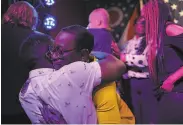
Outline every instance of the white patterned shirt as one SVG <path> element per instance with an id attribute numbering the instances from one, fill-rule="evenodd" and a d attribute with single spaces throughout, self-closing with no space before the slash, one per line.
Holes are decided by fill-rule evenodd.
<path id="1" fill-rule="evenodd" d="M 134 36 L 134 38 L 130 40 L 129 40 L 127 45 L 123 51 L 124 54 L 125 52 L 126 58 L 126 64 L 131 67 L 136 67 L 141 68 L 139 69 L 143 72 L 137 72 L 132 70 L 128 70 L 127 74 L 124 74 L 123 77 L 126 78 L 133 78 L 131 77 L 140 78 L 147 78 L 149 77 L 149 73 L 147 68 L 148 64 L 147 59 L 147 53 L 148 47 L 146 47 L 144 51 L 141 55 L 137 55 L 137 51 L 139 50 L 141 42 L 143 37 L 136 38 L 136 36 Z"/>
<path id="2" fill-rule="evenodd" d="M 56 71 L 52 69 L 45 68 L 38 69 L 30 71 L 29 78 L 26 83 L 23 87 L 19 95 L 19 98 L 22 106 L 30 119 L 32 123 L 36 124 L 47 123 L 51 120 L 55 120 L 49 123 L 60 123 L 60 119 L 64 119 L 67 124 L 96 124 L 97 122 L 96 110 L 92 101 L 92 92 L 94 87 L 100 84 L 101 80 L 101 70 L 98 62 L 87 63 L 78 61 L 80 62 L 75 62 L 65 66 L 60 69 Z"/>

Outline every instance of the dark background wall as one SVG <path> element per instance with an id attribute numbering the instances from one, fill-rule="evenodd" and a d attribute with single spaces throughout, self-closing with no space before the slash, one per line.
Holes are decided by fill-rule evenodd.
<path id="1" fill-rule="evenodd" d="M 58 21 L 57 27 L 50 32 L 50 33 L 54 38 L 56 35 L 60 30 L 62 28 L 66 26 L 77 24 L 84 26 L 87 26 L 87 17 L 86 13 L 85 2 L 81 0 L 57 0 L 57 4 L 53 5 L 55 6 L 53 8 L 52 6 L 51 13 L 57 17 L 57 21 Z"/>

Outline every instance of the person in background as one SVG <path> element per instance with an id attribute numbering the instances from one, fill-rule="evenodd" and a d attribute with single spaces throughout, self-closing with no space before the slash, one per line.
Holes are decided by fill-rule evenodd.
<path id="1" fill-rule="evenodd" d="M 111 83 L 111 84 L 103 86 L 99 86 L 94 90 L 93 95 L 93 100 L 96 108 L 98 120 L 99 125 L 100 124 L 133 124 L 135 123 L 135 119 L 131 111 L 128 107 L 126 103 L 121 99 L 119 95 L 116 91 L 117 90 L 115 82 Z M 113 40 L 112 33 L 111 35 L 109 23 L 110 25 L 110 20 L 108 12 L 103 8 L 99 8 L 92 11 L 89 16 L 89 23 L 87 28 L 90 33 L 94 35 L 94 46 L 93 51 L 98 51 L 105 52 L 111 54 L 112 54 L 112 50 L 111 45 L 115 46 L 118 50 L 117 45 Z"/>
<path id="2" fill-rule="evenodd" d="M 121 76 L 126 70 L 124 63 L 113 56 L 109 54 L 105 53 L 98 52 L 92 53 L 94 56 L 102 58 L 102 60 L 97 62 L 93 62 L 89 63 L 89 55 L 93 47 L 94 43 L 94 38 L 85 28 L 78 25 L 66 27 L 59 32 L 55 39 L 54 43 L 49 39 L 40 40 L 42 36 L 37 36 L 30 39 L 21 46 L 20 55 L 24 63 L 32 69 L 29 74 L 29 78 L 20 91 L 19 98 L 22 106 L 33 124 L 40 124 L 44 123 L 49 124 L 97 124 L 97 118 L 95 109 L 92 100 L 92 92 L 95 86 L 108 84 Z M 39 43 L 35 43 L 34 41 L 39 41 Z"/>
<path id="3" fill-rule="evenodd" d="M 183 102 L 183 64 L 183 27 L 180 26 L 172 22 L 171 12 L 168 6 L 161 0 L 149 0 L 145 5 L 142 10 L 143 11 L 142 15 L 145 19 L 146 25 L 146 40 L 149 47 L 147 55 L 148 65 L 151 76 L 154 82 L 153 86 L 158 86 L 157 91 L 159 95 L 158 100 L 159 100 L 157 118 L 157 124 L 183 124 L 183 118 L 182 120 L 183 112 L 183 106 L 182 108 Z"/>
<path id="4" fill-rule="evenodd" d="M 145 54 L 148 49 L 148 47 L 146 47 L 145 32 L 145 19 L 142 17 L 140 17 L 136 20 L 135 25 L 135 34 L 134 38 L 128 41 L 124 48 L 125 49 L 121 51 L 125 54 L 126 54 L 126 60 L 125 60 L 128 66 L 131 66 L 131 62 L 133 64 L 135 60 L 136 63 L 134 64 L 138 64 L 140 56 L 137 56 L 136 60 L 135 58 L 136 57 L 132 55 L 138 55 Z M 128 69 L 128 73 L 123 75 L 123 78 L 127 78 L 126 79 L 134 77 L 139 78 L 148 78 L 149 74 L 147 71 L 141 71 L 144 69 L 140 69 L 140 72 L 137 71 L 136 72 L 134 67 L 130 67 L 134 69 L 132 70 Z M 139 65 L 138 67 L 140 67 Z M 136 70 L 138 70 L 137 68 Z"/>
<path id="5" fill-rule="evenodd" d="M 89 23 L 87 29 L 88 27 L 89 32 L 95 36 L 94 39 L 95 39 L 94 44 L 93 52 L 94 51 L 99 51 L 109 53 L 111 54 L 112 52 L 111 45 L 113 41 L 113 37 L 110 31 L 110 18 L 108 12 L 103 8 L 99 8 L 94 10 L 90 13 L 89 18 Z"/>
<path id="6" fill-rule="evenodd" d="M 128 98 L 127 100 L 129 105 L 131 104 L 136 119 L 136 123 L 139 124 L 146 124 L 155 123 L 156 117 L 157 102 L 155 97 L 154 97 L 152 80 L 149 78 L 149 74 L 147 65 L 147 61 L 145 57 L 149 47 L 147 45 L 146 47 L 145 34 L 145 20 L 143 17 L 139 17 L 141 18 L 138 18 L 136 23 L 135 26 L 135 32 L 136 34 L 133 39 L 129 41 L 126 47 L 123 51 L 120 56 L 121 56 L 122 61 L 124 61 L 128 67 L 128 71 L 127 74 L 122 75 L 124 79 L 129 79 L 130 89 L 130 95 L 124 95 Z M 128 99 L 130 98 L 131 100 Z"/>
<path id="7" fill-rule="evenodd" d="M 2 36 L 1 42 L 2 48 L 2 123 L 5 124 L 26 124 L 30 123 L 29 119 L 26 116 L 20 105 L 18 100 L 18 96 L 19 90 L 20 90 L 22 85 L 28 77 L 29 69 L 23 65 L 24 64 L 20 61 L 19 54 L 19 47 L 31 34 L 36 32 L 36 29 L 38 21 L 38 15 L 35 9 L 32 5 L 25 1 L 19 1 L 11 5 L 5 13 L 2 18 L 1 30 L 2 30 L 1 36 Z"/>
<path id="8" fill-rule="evenodd" d="M 182 107 L 183 103 L 183 94 L 182 96 L 183 86 L 182 82 L 183 76 L 183 57 L 182 59 L 183 51 L 183 27 L 176 24 L 172 23 L 172 19 L 170 10 L 168 6 L 161 0 L 151 0 L 146 3 L 142 10 L 142 17 L 145 18 L 146 40 L 149 47 L 145 54 L 140 55 L 144 61 L 143 65 L 148 67 L 151 79 L 153 80 L 152 85 L 156 88 L 155 91 L 158 102 L 157 109 L 157 114 L 154 116 L 157 116 L 157 121 L 154 123 L 163 124 L 182 124 L 183 122 L 182 118 L 183 114 L 182 115 L 183 109 Z M 123 53 L 121 58 L 125 57 Z M 169 115 L 172 114 L 174 115 Z"/>

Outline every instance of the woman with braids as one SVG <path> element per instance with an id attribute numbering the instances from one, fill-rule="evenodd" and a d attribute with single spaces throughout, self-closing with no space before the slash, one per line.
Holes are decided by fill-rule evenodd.
<path id="1" fill-rule="evenodd" d="M 149 70 L 152 79 L 155 87 L 159 86 L 156 92 L 157 92 L 159 104 L 158 103 L 157 123 L 161 123 L 165 124 L 169 123 L 174 124 L 179 124 L 183 123 L 183 27 L 180 26 L 171 22 L 171 15 L 168 6 L 161 0 L 149 0 L 145 5 L 142 11 L 142 15 L 145 19 L 146 23 L 146 39 L 147 43 L 150 47 L 147 53 L 147 58 Z"/>
<path id="2" fill-rule="evenodd" d="M 183 27 L 182 27 L 171 22 L 171 15 L 168 6 L 160 0 L 149 0 L 145 5 L 142 10 L 142 15 L 145 19 L 145 23 L 146 41 L 149 47 L 146 54 L 138 55 L 143 61 L 141 66 L 148 66 L 149 68 L 150 76 L 153 82 L 147 80 L 145 85 L 144 83 L 144 92 L 146 89 L 146 93 L 139 93 L 142 97 L 145 96 L 150 98 L 141 98 L 141 100 L 138 100 L 134 103 L 135 107 L 138 103 L 137 101 L 141 102 L 141 108 L 135 108 L 136 113 L 135 114 L 137 122 L 139 123 L 138 117 L 144 119 L 144 117 L 151 119 L 150 123 L 151 122 L 156 123 L 151 118 L 157 116 L 157 123 L 183 123 L 183 106 L 182 108 L 183 102 L 183 79 L 182 81 L 183 72 Z M 158 101 L 157 114 L 156 113 L 156 105 L 153 106 L 151 102 L 147 102 L 153 99 L 152 94 L 152 90 L 149 89 L 156 88 L 156 93 Z M 121 58 L 123 61 L 128 60 L 128 55 L 121 54 Z M 139 78 L 138 81 L 136 79 L 136 88 L 143 87 L 139 85 Z M 131 66 L 138 66 L 136 61 L 131 62 Z M 132 102 L 136 99 L 132 93 Z M 150 113 L 147 117 L 145 113 Z M 148 107 L 144 107 L 145 105 L 149 104 Z M 130 81 L 135 83 L 134 79 Z M 175 114 L 171 115 L 172 111 Z M 142 83 L 146 81 L 141 80 Z M 145 111 L 140 109 L 146 109 Z M 152 110 L 148 109 L 149 108 L 154 109 Z M 139 122 L 142 123 L 142 121 Z"/>

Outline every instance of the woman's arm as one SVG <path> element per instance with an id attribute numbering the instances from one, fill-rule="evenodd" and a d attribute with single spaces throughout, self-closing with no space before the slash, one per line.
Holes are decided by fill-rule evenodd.
<path id="1" fill-rule="evenodd" d="M 174 87 L 174 83 L 180 79 L 181 78 L 183 78 L 183 65 L 182 67 L 178 69 L 175 73 L 172 74 L 164 81 L 162 86 L 160 87 L 166 90 L 167 91 L 172 91 L 173 87 Z"/>
<path id="2" fill-rule="evenodd" d="M 166 34 L 169 36 L 176 36 L 183 33 L 183 27 L 180 26 L 175 24 L 169 24 L 168 26 L 167 24 L 166 30 Z"/>

